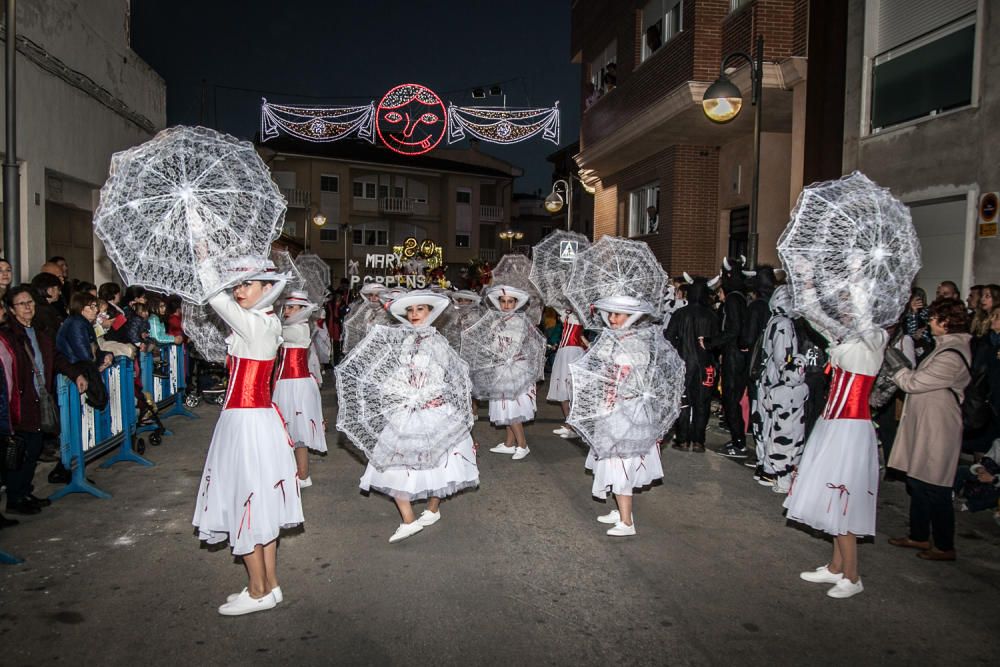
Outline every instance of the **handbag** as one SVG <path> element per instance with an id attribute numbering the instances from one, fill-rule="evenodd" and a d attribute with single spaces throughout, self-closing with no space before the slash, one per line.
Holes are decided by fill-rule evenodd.
<path id="1" fill-rule="evenodd" d="M 12 472 L 20 469 L 24 463 L 25 455 L 25 445 L 22 439 L 16 436 L 10 435 L 6 436 L 0 436 L 0 472 Z"/>
<path id="2" fill-rule="evenodd" d="M 25 348 L 32 365 L 32 370 L 36 380 L 35 384 L 39 407 L 39 422 L 41 432 L 48 435 L 59 435 L 58 413 L 53 398 L 45 386 L 45 380 L 35 361 L 34 353 L 26 343 Z"/>

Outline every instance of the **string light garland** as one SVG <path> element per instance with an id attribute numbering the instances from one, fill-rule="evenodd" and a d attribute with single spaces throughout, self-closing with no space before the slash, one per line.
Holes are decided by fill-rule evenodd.
<path id="1" fill-rule="evenodd" d="M 447 107 L 433 90 L 420 84 L 409 83 L 396 86 L 386 93 L 377 105 L 328 107 L 271 104 L 262 97 L 261 118 L 261 140 L 266 141 L 283 133 L 311 142 L 325 143 L 355 136 L 373 143 L 378 139 L 387 147 L 402 155 L 414 156 L 426 153 L 438 146 L 446 134 L 449 146 L 470 136 L 482 141 L 503 145 L 513 144 L 538 136 L 557 145 L 560 140 L 560 113 L 557 101 L 552 108 L 465 107 L 449 103 Z"/>

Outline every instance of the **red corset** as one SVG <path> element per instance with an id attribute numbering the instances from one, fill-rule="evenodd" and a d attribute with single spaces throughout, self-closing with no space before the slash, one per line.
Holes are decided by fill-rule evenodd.
<path id="1" fill-rule="evenodd" d="M 559 345 L 560 348 L 569 347 L 583 347 L 583 327 L 579 324 L 564 322 L 563 327 L 563 331 Z"/>
<path id="2" fill-rule="evenodd" d="M 869 397 L 876 378 L 872 376 L 858 374 L 845 371 L 835 366 L 826 407 L 823 414 L 823 418 L 828 420 L 841 419 L 857 419 L 870 420 L 871 416 L 869 404 Z"/>
<path id="3" fill-rule="evenodd" d="M 308 367 L 308 348 L 282 348 L 282 354 L 281 363 L 278 373 L 278 379 L 294 379 L 307 378 L 311 377 Z"/>
<path id="4" fill-rule="evenodd" d="M 234 357 L 228 357 L 229 383 L 223 409 L 252 408 L 272 408 L 270 381 L 275 360 L 257 360 Z"/>

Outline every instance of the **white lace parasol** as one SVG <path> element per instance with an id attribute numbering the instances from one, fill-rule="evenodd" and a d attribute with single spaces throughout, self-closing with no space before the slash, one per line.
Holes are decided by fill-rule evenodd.
<path id="1" fill-rule="evenodd" d="M 455 350 L 461 350 L 461 335 L 463 331 L 473 325 L 481 318 L 484 311 L 483 306 L 473 303 L 464 305 L 452 304 L 447 311 L 448 318 L 442 326 L 436 320 L 435 325 L 446 338 Z"/>
<path id="2" fill-rule="evenodd" d="M 296 265 L 290 253 L 286 250 L 273 250 L 271 254 L 271 258 L 275 265 L 278 272 L 289 276 L 288 282 L 284 291 L 286 294 L 293 291 L 305 289 L 305 280 L 303 275 Z"/>
<path id="3" fill-rule="evenodd" d="M 578 253 L 591 245 L 587 237 L 579 233 L 563 230 L 555 230 L 533 247 L 529 279 L 542 297 L 545 304 L 554 308 L 561 313 L 571 309 L 571 305 L 565 296 L 564 292 L 570 272 Z"/>
<path id="4" fill-rule="evenodd" d="M 573 394 L 568 422 L 594 450 L 598 457 L 645 455 L 667 432 L 679 415 L 686 366 L 673 347 L 663 338 L 661 329 L 652 325 L 626 329 L 605 329 L 584 356 L 570 364 Z"/>
<path id="5" fill-rule="evenodd" d="M 221 318 L 208 305 L 196 305 L 185 302 L 182 305 L 182 327 L 185 334 L 200 356 L 209 362 L 220 363 L 224 362 L 228 352 L 228 348 L 225 340 L 229 333 L 229 328 Z"/>
<path id="6" fill-rule="evenodd" d="M 565 295 L 586 328 L 595 329 L 605 326 L 599 314 L 592 306 L 599 299 L 612 296 L 632 296 L 651 304 L 656 310 L 653 314 L 654 320 L 660 317 L 666 287 L 669 283 L 668 277 L 650 248 L 645 242 L 604 235 L 600 240 L 578 253 L 564 290 Z"/>
<path id="7" fill-rule="evenodd" d="M 479 320 L 461 333 L 461 357 L 468 363 L 473 389 L 473 395 L 477 398 L 502 399 L 514 399 L 528 391 L 535 383 L 544 367 L 545 351 L 545 338 L 522 312 L 504 313 L 490 309 Z"/>
<path id="8" fill-rule="evenodd" d="M 335 369 L 339 407 L 336 425 L 378 470 L 397 467 L 427 469 L 439 465 L 443 456 L 469 434 L 473 421 L 469 396 L 471 390 L 467 365 L 434 328 L 390 327 L 377 325 Z"/>
<path id="9" fill-rule="evenodd" d="M 492 271 L 492 278 L 491 285 L 506 285 L 524 290 L 529 296 L 529 300 L 523 311 L 532 323 L 537 324 L 541 322 L 543 307 L 543 301 L 542 296 L 530 279 L 532 262 L 527 256 L 520 254 L 508 254 L 503 256 Z"/>
<path id="10" fill-rule="evenodd" d="M 112 155 L 110 176 L 101 190 L 101 201 L 93 217 L 95 232 L 128 285 L 138 285 L 161 292 L 176 293 L 189 302 L 204 303 L 210 296 L 250 274 L 243 269 L 248 261 L 268 258 L 272 241 L 280 234 L 286 203 L 252 144 L 206 128 L 177 126 L 162 131 L 144 144 Z"/>
<path id="11" fill-rule="evenodd" d="M 373 303 L 360 298 L 351 304 L 349 313 L 344 320 L 344 330 L 342 336 L 342 349 L 345 355 L 372 330 L 375 324 L 393 325 L 397 322 L 387 313 L 381 303 Z"/>
<path id="12" fill-rule="evenodd" d="M 859 171 L 839 179 L 815 184 L 803 189 L 787 227 L 779 240 L 778 251 L 788 276 L 795 311 L 826 331 L 836 340 L 897 322 L 909 298 L 911 283 L 921 266 L 920 244 L 907 207 Z"/>
<path id="13" fill-rule="evenodd" d="M 295 263 L 305 282 L 305 289 L 308 293 L 311 301 L 321 305 L 325 303 L 328 297 L 331 278 L 331 269 L 328 263 L 317 255 L 310 253 L 300 253 L 295 259 Z"/>

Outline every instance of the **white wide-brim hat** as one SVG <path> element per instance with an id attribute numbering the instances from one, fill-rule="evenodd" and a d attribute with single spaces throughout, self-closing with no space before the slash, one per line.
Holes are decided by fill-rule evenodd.
<path id="1" fill-rule="evenodd" d="M 375 294 L 380 294 L 386 292 L 388 288 L 381 284 L 374 282 L 370 282 L 365 284 L 360 290 L 360 295 L 367 296 Z"/>
<path id="2" fill-rule="evenodd" d="M 253 260 L 251 266 L 255 272 L 243 277 L 241 282 L 252 281 L 257 281 L 275 283 L 251 309 L 255 310 L 262 310 L 270 307 L 281 294 L 290 277 L 289 274 L 279 272 L 273 261 L 269 260 Z M 235 269 L 241 272 L 247 269 Z"/>
<path id="3" fill-rule="evenodd" d="M 431 325 L 447 308 L 451 302 L 447 296 L 426 290 L 415 290 L 398 297 L 389 303 L 388 310 L 396 319 L 405 324 L 409 324 L 406 314 L 406 309 L 411 306 L 420 305 L 426 305 L 430 307 L 431 311 L 423 326 Z"/>
<path id="4" fill-rule="evenodd" d="M 499 300 L 501 296 L 514 297 L 516 300 L 515 310 L 519 310 L 527 304 L 530 298 L 528 293 L 518 288 L 505 285 L 496 285 L 488 289 L 486 296 L 497 310 L 501 310 Z"/>
<path id="5" fill-rule="evenodd" d="M 622 328 L 628 328 L 643 315 L 653 315 L 652 305 L 635 297 L 622 295 L 601 298 L 593 304 L 594 309 L 599 310 L 606 325 L 610 327 L 609 313 L 620 313 L 630 315 Z"/>
<path id="6" fill-rule="evenodd" d="M 470 301 L 476 304 L 480 304 L 482 300 L 481 296 L 470 290 L 459 290 L 449 294 L 453 302 L 457 300 L 465 300 Z"/>

